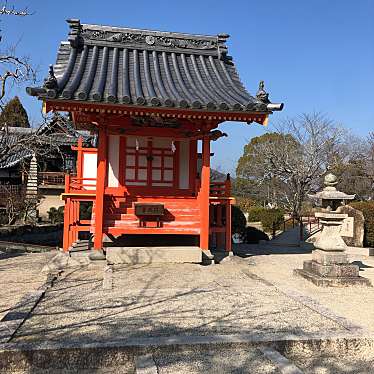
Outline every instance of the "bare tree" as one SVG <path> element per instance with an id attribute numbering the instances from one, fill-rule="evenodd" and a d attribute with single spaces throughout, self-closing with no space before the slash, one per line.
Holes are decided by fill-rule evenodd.
<path id="1" fill-rule="evenodd" d="M 374 132 L 369 133 L 369 134 L 367 142 L 368 146 L 367 159 L 368 173 L 370 180 L 371 193 L 371 197 L 373 200 L 374 196 Z"/>
<path id="2" fill-rule="evenodd" d="M 273 199 L 290 210 L 296 215 L 300 215 L 303 201 L 305 200 L 307 193 L 319 187 L 322 175 L 344 154 L 344 132 L 341 127 L 337 125 L 320 113 L 303 114 L 295 118 L 286 119 L 274 127 L 276 132 L 265 141 L 258 142 L 253 149 L 257 156 L 257 163 L 252 163 L 249 158 L 246 167 L 247 176 L 252 175 L 252 182 L 260 187 L 274 186 L 278 191 L 271 191 Z"/>
<path id="3" fill-rule="evenodd" d="M 1 45 L 0 48 L 0 95 L 1 109 L 2 109 L 7 92 L 8 86 L 12 84 L 20 84 L 23 82 L 36 80 L 36 72 L 30 62 L 30 58 L 26 56 L 20 56 L 16 50 L 16 45 L 5 46 Z M 14 16 L 19 17 L 29 16 L 30 14 L 27 8 L 18 11 L 14 6 L 9 6 L 6 2 L 0 9 L 0 15 Z M 0 42 L 2 42 L 2 35 L 0 35 Z"/>
<path id="4" fill-rule="evenodd" d="M 70 121 L 65 117 L 57 114 L 52 116 L 43 116 L 43 121 L 39 128 L 34 129 L 28 128 L 24 129 L 16 128 L 10 128 L 6 126 L 0 129 L 0 164 L 6 161 L 11 156 L 27 158 L 34 155 L 39 159 L 47 158 L 49 156 L 58 154 L 63 158 L 63 154 L 61 150 L 61 145 L 54 135 L 55 135 L 53 128 L 55 121 L 61 121 L 65 124 Z"/>

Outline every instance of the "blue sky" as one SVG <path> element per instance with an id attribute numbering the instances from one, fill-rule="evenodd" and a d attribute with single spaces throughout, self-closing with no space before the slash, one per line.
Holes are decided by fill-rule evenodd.
<path id="1" fill-rule="evenodd" d="M 18 54 L 30 56 L 34 64 L 39 66 L 40 78 L 45 78 L 49 63 L 54 63 L 59 40 L 66 40 L 68 30 L 65 18 L 80 18 L 83 23 L 90 23 L 206 34 L 227 33 L 231 35 L 228 42 L 229 53 L 233 56 L 243 82 L 249 91 L 254 95 L 260 80 L 264 80 L 272 101 L 286 103 L 283 112 L 274 114 L 269 123 L 305 112 L 322 111 L 332 119 L 353 131 L 356 135 L 363 136 L 374 130 L 374 42 L 374 0 L 311 0 L 307 1 L 293 0 L 233 0 L 229 1 L 213 0 L 166 1 L 126 0 L 87 1 L 67 0 L 60 1 L 21 0 L 12 2 L 19 8 L 26 6 L 35 14 L 26 18 L 2 16 L 0 26 L 3 37 L 2 44 L 18 42 Z M 267 129 L 255 124 L 249 126 L 243 123 L 224 123 L 220 128 L 230 136 L 217 141 L 213 146 L 214 156 L 212 165 L 224 171 L 233 171 L 247 141 L 254 136 L 264 133 Z M 31 118 L 37 123 L 41 106 L 40 102 L 26 95 L 23 88 L 12 92 L 19 95 Z"/>

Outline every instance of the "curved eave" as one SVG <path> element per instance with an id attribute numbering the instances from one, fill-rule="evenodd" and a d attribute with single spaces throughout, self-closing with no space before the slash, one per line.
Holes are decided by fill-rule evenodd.
<path id="1" fill-rule="evenodd" d="M 44 100 L 43 111 L 46 113 L 50 111 L 59 111 L 72 112 L 89 115 L 112 115 L 129 116 L 133 115 L 138 116 L 144 116 L 157 115 L 162 117 L 187 119 L 204 120 L 220 122 L 226 121 L 253 122 L 266 126 L 268 122 L 268 117 L 271 112 L 248 112 L 240 111 L 236 112 L 214 111 L 205 111 L 189 109 L 171 108 L 154 108 L 146 106 L 141 106 L 117 104 L 95 103 L 90 103 L 77 101 L 59 100 Z"/>

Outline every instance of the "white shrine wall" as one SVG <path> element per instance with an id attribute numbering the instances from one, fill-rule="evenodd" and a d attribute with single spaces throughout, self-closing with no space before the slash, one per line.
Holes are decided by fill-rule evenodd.
<path id="1" fill-rule="evenodd" d="M 108 138 L 108 187 L 119 187 L 119 161 L 120 145 L 119 147 L 120 141 L 120 137 L 115 135 L 110 135 Z"/>
<path id="2" fill-rule="evenodd" d="M 89 152 L 91 153 L 83 153 L 83 178 L 96 178 L 97 174 L 97 153 L 93 153 Z M 96 185 L 96 181 L 94 180 L 84 180 L 84 184 L 87 185 Z M 95 190 L 95 186 L 89 187 L 91 186 L 85 186 L 84 189 L 89 190 Z"/>

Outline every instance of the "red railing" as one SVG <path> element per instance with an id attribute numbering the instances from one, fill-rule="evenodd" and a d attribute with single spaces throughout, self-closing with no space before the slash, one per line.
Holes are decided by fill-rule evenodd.
<path id="1" fill-rule="evenodd" d="M 74 176 L 67 174 L 65 176 L 65 192 L 69 193 L 81 191 L 82 192 L 91 192 L 96 190 L 96 178 L 86 178 Z"/>
<path id="2" fill-rule="evenodd" d="M 299 226 L 299 232 L 300 240 L 303 241 L 320 230 L 321 230 L 319 219 L 313 216 L 309 216 L 297 217 L 293 216 L 278 224 L 273 222 L 272 232 L 272 236 L 275 237 L 276 235 L 276 231 L 283 229 L 282 233 L 289 229 L 292 229 Z M 308 227 L 310 231 L 305 235 L 305 228 Z M 312 230 L 313 225 L 318 226 Z"/>
<path id="3" fill-rule="evenodd" d="M 213 197 L 230 197 L 231 193 L 231 183 L 230 176 L 228 173 L 225 181 L 221 182 L 211 182 L 210 185 L 210 196 Z"/>
<path id="4" fill-rule="evenodd" d="M 38 175 L 38 184 L 42 186 L 51 185 L 64 185 L 65 176 L 65 172 L 39 172 Z"/>
<path id="5" fill-rule="evenodd" d="M 309 232 L 305 235 L 303 231 L 303 240 L 305 240 L 316 233 L 322 229 L 319 218 L 318 218 L 314 216 L 309 216 L 307 217 L 303 217 L 302 220 L 303 227 L 307 227 L 309 228 Z M 313 227 L 314 225 L 314 229 Z"/>

